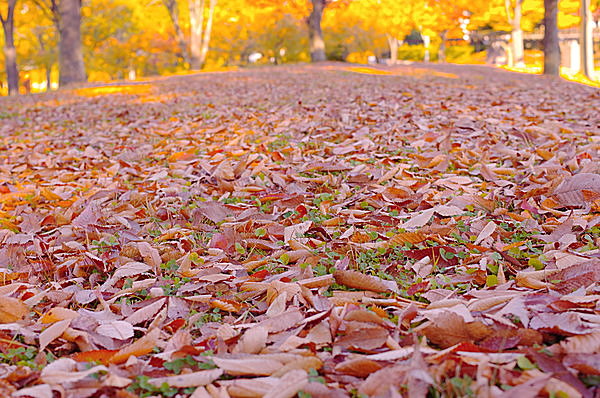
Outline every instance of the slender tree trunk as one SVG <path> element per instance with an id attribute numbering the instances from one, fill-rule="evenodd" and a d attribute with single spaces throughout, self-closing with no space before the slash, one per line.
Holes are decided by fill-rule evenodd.
<path id="1" fill-rule="evenodd" d="M 398 57 L 398 39 L 389 34 L 386 34 L 387 39 L 390 49 L 390 63 L 393 65 L 397 63 Z"/>
<path id="2" fill-rule="evenodd" d="M 446 48 L 446 42 L 447 30 L 443 30 L 440 35 L 441 41 L 438 51 L 438 62 L 442 63 L 446 61 L 446 54 L 445 56 Z"/>
<path id="3" fill-rule="evenodd" d="M 523 0 L 517 0 L 513 9 L 511 0 L 505 0 L 505 7 L 508 21 L 511 26 L 511 39 L 512 61 L 509 65 L 512 66 L 524 66 L 524 52 L 523 31 L 521 27 L 522 15 L 522 10 Z M 511 14 L 511 9 L 513 10 L 512 15 Z"/>
<path id="4" fill-rule="evenodd" d="M 51 91 L 51 74 L 53 62 L 51 60 L 51 51 L 47 46 L 44 40 L 44 36 L 42 31 L 37 31 L 36 36 L 39 45 L 44 58 L 43 66 L 45 71 L 46 81 L 46 92 Z"/>
<path id="5" fill-rule="evenodd" d="M 558 29 L 558 0 L 544 0 L 544 5 L 545 9 L 544 14 L 544 25 L 545 29 L 544 38 L 544 74 L 558 76 L 560 75 L 560 51 Z"/>
<path id="6" fill-rule="evenodd" d="M 0 21 L 3 27 L 5 42 L 4 48 L 5 62 L 8 84 L 9 95 L 17 95 L 19 87 L 19 78 L 16 57 L 16 51 L 14 43 L 14 12 L 16 4 L 16 0 L 9 0 L 6 18 L 0 14 Z"/>
<path id="7" fill-rule="evenodd" d="M 190 24 L 190 69 L 197 70 L 201 68 L 201 62 L 200 62 L 202 42 L 204 19 L 204 0 L 189 0 Z"/>
<path id="8" fill-rule="evenodd" d="M 52 66 L 51 64 L 47 64 L 45 67 L 46 81 L 46 92 L 48 92 L 52 90 L 51 83 L 51 70 Z"/>
<path id="9" fill-rule="evenodd" d="M 582 0 L 581 5 L 581 18 L 580 37 L 581 59 L 581 72 L 590 79 L 595 79 L 594 57 L 593 36 L 593 30 L 590 0 Z"/>
<path id="10" fill-rule="evenodd" d="M 81 45 L 81 0 L 61 0 L 58 7 L 59 14 L 60 18 L 59 23 L 59 32 L 60 36 L 59 43 L 59 85 L 62 86 L 86 81 L 86 75 Z"/>
<path id="11" fill-rule="evenodd" d="M 209 46 L 212 30 L 214 11 L 216 6 L 217 0 L 210 0 L 209 7 L 209 12 L 205 29 L 204 28 L 204 33 L 202 41 L 202 46 L 200 54 L 200 67 L 202 68 L 205 64 Z"/>
<path id="12" fill-rule="evenodd" d="M 321 62 L 326 60 L 325 45 L 321 26 L 321 22 L 325 6 L 326 6 L 326 0 L 312 0 L 312 10 L 309 16 L 308 21 L 310 52 L 312 62 Z"/>
<path id="13" fill-rule="evenodd" d="M 522 5 L 524 0 L 517 0 L 515 5 L 514 12 L 512 31 L 513 60 L 515 65 L 520 67 L 524 66 L 524 52 L 523 31 L 521 27 L 522 13 Z"/>
<path id="14" fill-rule="evenodd" d="M 166 7 L 174 27 L 177 42 L 181 52 L 182 57 L 185 63 L 190 64 L 191 62 L 189 54 L 187 48 L 187 43 L 183 32 L 179 23 L 179 14 L 178 5 L 176 0 L 163 0 L 163 3 Z"/>

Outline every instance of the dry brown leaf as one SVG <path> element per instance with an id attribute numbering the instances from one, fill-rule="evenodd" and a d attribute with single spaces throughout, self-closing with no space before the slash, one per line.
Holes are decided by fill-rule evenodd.
<path id="1" fill-rule="evenodd" d="M 68 309 L 63 307 L 54 307 L 43 316 L 40 319 L 40 323 L 46 324 L 68 319 L 74 319 L 80 316 L 80 314 L 73 310 Z"/>
<path id="2" fill-rule="evenodd" d="M 64 319 L 66 320 L 59 321 L 46 328 L 39 336 L 40 350 L 44 350 L 50 343 L 61 336 L 67 329 L 71 323 L 71 319 Z"/>
<path id="3" fill-rule="evenodd" d="M 137 247 L 141 255 L 144 259 L 145 263 L 149 265 L 156 271 L 160 270 L 160 266 L 162 262 L 160 255 L 157 249 L 153 247 L 147 242 L 137 242 Z"/>
<path id="4" fill-rule="evenodd" d="M 489 221 L 481 231 L 478 235 L 474 243 L 476 245 L 477 245 L 489 237 L 494 233 L 496 229 L 496 225 L 493 221 Z"/>
<path id="5" fill-rule="evenodd" d="M 121 340 L 125 340 L 131 338 L 134 334 L 134 330 L 132 324 L 128 322 L 124 321 L 111 321 L 100 324 L 96 329 L 96 333 L 112 338 Z"/>
<path id="6" fill-rule="evenodd" d="M 40 377 L 40 379 L 44 382 L 51 385 L 63 385 L 66 383 L 70 383 L 78 381 L 88 376 L 101 371 L 109 371 L 104 365 L 98 365 L 90 368 L 84 371 L 77 371 L 77 362 L 68 358 L 61 358 L 43 367 Z"/>
<path id="7" fill-rule="evenodd" d="M 293 240 L 304 239 L 302 236 L 305 233 L 310 229 L 312 225 L 312 221 L 307 221 L 299 224 L 295 224 L 284 229 L 284 242 L 288 243 L 290 240 L 295 239 Z M 300 238 L 297 237 L 300 236 Z"/>
<path id="8" fill-rule="evenodd" d="M 220 369 L 211 369 L 213 370 L 208 370 L 163 377 L 151 378 L 147 382 L 157 387 L 161 386 L 165 383 L 171 387 L 182 388 L 195 387 L 208 385 L 220 377 L 224 372 Z"/>
<path id="9" fill-rule="evenodd" d="M 334 282 L 334 277 L 330 273 L 325 275 L 319 276 L 298 281 L 299 285 L 309 288 L 309 289 L 318 288 L 329 286 Z"/>
<path id="10" fill-rule="evenodd" d="M 364 358 L 352 358 L 354 359 L 349 359 L 336 365 L 335 368 L 336 372 L 349 375 L 363 378 L 368 376 L 372 373 L 377 371 L 382 368 L 382 365 L 372 360 Z"/>
<path id="11" fill-rule="evenodd" d="M 304 356 L 292 361 L 287 363 L 277 371 L 271 374 L 276 377 L 280 377 L 292 371 L 296 370 L 300 370 L 309 371 L 310 369 L 319 370 L 323 367 L 323 362 L 318 358 L 314 356 Z"/>
<path id="12" fill-rule="evenodd" d="M 302 370 L 292 370 L 280 378 L 279 382 L 272 387 L 263 398 L 291 398 L 297 396 L 297 394 L 308 382 L 308 375 L 306 371 Z"/>
<path id="13" fill-rule="evenodd" d="M 301 322 L 304 318 L 301 312 L 297 309 L 292 308 L 288 310 L 288 311 L 265 320 L 258 324 L 263 327 L 270 333 L 274 333 L 289 329 L 294 326 Z"/>
<path id="14" fill-rule="evenodd" d="M 242 378 L 222 381 L 219 383 L 227 387 L 227 392 L 233 397 L 254 397 L 261 398 L 266 394 L 279 382 L 279 378 L 268 376 L 270 377 L 259 377 L 246 379 Z"/>
<path id="15" fill-rule="evenodd" d="M 131 356 L 142 356 L 152 352 L 158 341 L 160 334 L 160 329 L 152 329 L 145 335 L 136 341 L 129 345 L 121 349 L 111 357 L 109 361 L 112 363 L 117 364 L 125 362 Z"/>
<path id="16" fill-rule="evenodd" d="M 20 300 L 16 298 L 4 296 L 0 296 L 0 323 L 12 323 L 22 319 L 26 317 L 29 312 L 28 307 Z"/>
<path id="17" fill-rule="evenodd" d="M 397 245 L 403 245 L 407 243 L 413 244 L 417 244 L 422 242 L 426 240 L 428 237 L 420 232 L 403 232 L 395 235 L 391 237 L 387 243 L 388 246 Z"/>
<path id="18" fill-rule="evenodd" d="M 574 369 L 584 374 L 600 376 L 600 354 L 581 353 L 579 354 L 569 354 L 564 357 L 562 361 L 564 365 Z"/>
<path id="19" fill-rule="evenodd" d="M 494 297 L 490 297 L 483 299 L 475 299 L 468 303 L 467 306 L 470 311 L 474 312 L 485 311 L 491 308 L 496 306 L 507 302 L 513 299 L 518 293 L 511 295 L 501 295 Z"/>
<path id="20" fill-rule="evenodd" d="M 367 396 L 383 396 L 388 393 L 391 387 L 397 387 L 404 383 L 407 371 L 406 367 L 400 366 L 388 366 L 370 374 L 364 382 L 359 386 L 358 392 Z"/>
<path id="21" fill-rule="evenodd" d="M 390 282 L 391 281 L 385 281 L 380 278 L 366 275 L 360 272 L 351 270 L 336 270 L 333 275 L 337 283 L 353 288 L 359 289 L 363 289 L 376 292 L 386 292 L 391 290 L 395 290 Z"/>
<path id="22" fill-rule="evenodd" d="M 521 398 L 535 398 L 539 397 L 540 392 L 546 385 L 550 379 L 550 375 L 541 375 L 541 376 L 532 378 L 529 380 L 512 388 L 509 390 L 504 392 L 500 397 L 505 398 L 509 398 L 517 396 Z"/>
<path id="23" fill-rule="evenodd" d="M 415 229 L 422 227 L 428 223 L 435 212 L 435 209 L 431 208 L 433 209 L 428 209 L 421 212 L 412 216 L 409 220 L 408 220 L 399 226 L 409 231 Z"/>
<path id="24" fill-rule="evenodd" d="M 423 328 L 423 332 L 431 342 L 443 348 L 446 348 L 462 342 L 477 342 L 487 337 L 492 333 L 491 329 L 480 321 L 470 322 L 465 322 L 464 318 L 453 312 L 448 312 L 443 316 L 438 316 L 435 321 L 428 324 Z"/>
<path id="25" fill-rule="evenodd" d="M 554 333 L 565 336 L 589 334 L 594 331 L 594 326 L 584 322 L 580 314 L 576 312 L 570 312 L 550 313 L 539 313 L 533 316 L 528 326 L 533 329 Z"/>
<path id="26" fill-rule="evenodd" d="M 150 319 L 156 315 L 164 305 L 166 302 L 166 298 L 162 298 L 152 303 L 142 307 L 127 317 L 125 321 L 133 325 L 137 325 Z"/>
<path id="27" fill-rule="evenodd" d="M 121 278 L 135 276 L 143 273 L 148 271 L 152 268 L 146 264 L 139 262 L 129 262 L 119 267 L 113 274 L 113 279 L 117 280 Z"/>
<path id="28" fill-rule="evenodd" d="M 522 271 L 517 273 L 516 278 L 517 285 L 533 289 L 542 289 L 547 288 L 551 286 L 550 280 L 552 279 L 552 275 L 557 273 L 559 270 L 543 270 L 539 271 Z"/>
<path id="29" fill-rule="evenodd" d="M 594 333 L 569 337 L 560 343 L 560 347 L 563 352 L 569 354 L 596 354 L 600 353 L 600 332 L 592 332 Z"/>
<path id="30" fill-rule="evenodd" d="M 54 396 L 53 390 L 49 384 L 41 384 L 32 387 L 28 387 L 20 389 L 12 394 L 11 397 L 16 397 L 37 398 L 53 398 Z"/>
<path id="31" fill-rule="evenodd" d="M 385 343 L 389 335 L 388 331 L 384 328 L 378 325 L 361 322 L 345 322 L 346 328 L 345 332 L 335 340 L 334 344 L 345 349 L 349 348 L 355 350 L 359 350 L 370 351 L 380 347 Z"/>
<path id="32" fill-rule="evenodd" d="M 236 352 L 252 354 L 258 354 L 264 348 L 265 348 L 268 335 L 268 332 L 266 328 L 262 326 L 254 326 L 246 331 L 232 352 Z"/>
<path id="33" fill-rule="evenodd" d="M 591 191 L 596 193 L 600 193 L 600 175 L 589 173 L 581 173 L 567 178 L 554 190 L 553 194 L 563 206 L 583 206 L 589 203 L 584 195 L 584 191 Z"/>
<path id="34" fill-rule="evenodd" d="M 227 374 L 234 376 L 266 376 L 271 375 L 280 369 L 283 365 L 280 361 L 254 356 L 250 358 L 241 358 L 237 359 L 231 358 L 223 358 L 215 357 L 211 358 L 216 365 Z"/>

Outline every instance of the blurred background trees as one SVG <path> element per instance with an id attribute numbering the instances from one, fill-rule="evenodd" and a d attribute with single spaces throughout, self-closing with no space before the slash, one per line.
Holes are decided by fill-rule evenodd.
<path id="1" fill-rule="evenodd" d="M 14 40 L 14 15 L 16 4 L 16 0 L 7 0 L 5 13 L 0 12 L 0 21 L 2 25 L 4 36 L 4 44 L 3 48 L 5 68 L 7 79 L 8 93 L 11 95 L 17 94 L 19 81 L 18 70 L 16 56 L 16 50 Z"/>
<path id="2" fill-rule="evenodd" d="M 0 60 L 0 93 L 38 91 L 84 81 L 105 81 L 117 79 L 134 79 L 150 75 L 178 73 L 193 70 L 252 65 L 333 60 L 363 63 L 417 61 L 501 64 L 517 68 L 536 68 L 554 73 L 561 64 L 595 77 L 594 52 L 598 57 L 598 25 L 600 0 L 240 0 L 0 0 L 0 14 L 3 30 L 0 40 L 3 50 Z M 549 28 L 544 30 L 545 19 Z"/>

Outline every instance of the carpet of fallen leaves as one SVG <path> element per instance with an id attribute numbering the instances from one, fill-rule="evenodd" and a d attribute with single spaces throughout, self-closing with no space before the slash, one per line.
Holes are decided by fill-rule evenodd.
<path id="1" fill-rule="evenodd" d="M 0 397 L 341 397 L 345 396 L 432 397 L 596 397 L 600 396 L 600 90 L 540 76 L 527 76 L 480 67 L 411 67 L 379 68 L 326 64 L 202 74 L 92 87 L 0 101 Z"/>

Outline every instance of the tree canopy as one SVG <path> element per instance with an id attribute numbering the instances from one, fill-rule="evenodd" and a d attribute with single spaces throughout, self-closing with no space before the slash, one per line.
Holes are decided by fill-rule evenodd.
<path id="1" fill-rule="evenodd" d="M 301 62 L 310 61 L 316 26 L 314 4 L 321 4 L 322 12 L 318 25 L 322 27 L 323 50 L 327 59 L 366 62 L 369 56 L 383 58 L 396 57 L 400 48 L 400 56 L 418 60 L 424 50 L 401 45 L 407 37 L 431 42 L 433 57 L 445 58 L 447 46 L 462 44 L 466 49 L 450 51 L 451 60 L 458 59 L 457 52 L 472 53 L 473 38 L 481 31 L 510 32 L 515 29 L 515 11 L 519 9 L 518 26 L 526 33 L 540 28 L 544 19 L 544 5 L 542 0 L 457 0 L 418 0 L 404 1 L 382 0 L 288 0 L 284 1 L 258 0 L 201 1 L 197 0 L 84 0 L 81 6 L 81 55 L 86 71 L 81 70 L 81 60 L 69 61 L 79 69 L 73 80 L 102 81 L 181 72 L 190 69 L 239 66 L 250 62 L 263 63 Z M 16 58 L 21 79 L 37 85 L 46 80 L 57 81 L 61 62 L 61 27 L 58 6 L 70 0 L 1 0 L 0 15 L 7 15 L 9 3 L 13 5 Z M 580 0 L 560 0 L 558 4 L 558 28 L 578 27 Z M 591 14 L 597 16 L 599 0 L 591 0 Z M 1 64 L 0 79 L 6 81 L 6 66 Z M 5 35 L 0 35 L 1 45 L 5 48 Z M 514 51 L 518 52 L 522 45 L 518 43 Z M 5 64 L 7 58 L 3 55 L 0 62 Z"/>

